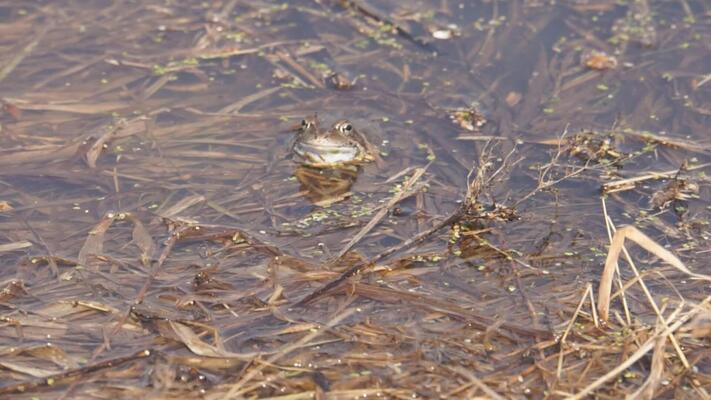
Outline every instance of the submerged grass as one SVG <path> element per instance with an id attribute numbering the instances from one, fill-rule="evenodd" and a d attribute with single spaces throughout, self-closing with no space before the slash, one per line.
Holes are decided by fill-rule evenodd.
<path id="1" fill-rule="evenodd" d="M 709 3 L 602 2 L 553 5 L 531 2 L 400 2 L 375 0 L 267 2 L 90 2 L 24 3 L 0 1 L 0 263 L 0 398 L 202 398 L 206 399 L 499 398 L 709 398 L 711 205 L 708 83 Z M 377 145 L 383 160 L 352 171 L 301 170 L 287 155 L 293 131 L 302 117 L 316 113 L 327 123 L 347 117 Z M 627 238 L 646 251 L 624 247 Z"/>

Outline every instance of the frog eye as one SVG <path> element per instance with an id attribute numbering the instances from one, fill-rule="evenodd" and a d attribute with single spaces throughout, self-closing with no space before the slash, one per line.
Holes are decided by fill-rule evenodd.
<path id="1" fill-rule="evenodd" d="M 343 128 L 344 132 L 349 133 L 353 130 L 353 128 L 351 124 L 346 124 Z"/>
<path id="2" fill-rule="evenodd" d="M 306 120 L 304 119 L 301 124 L 301 128 L 304 130 L 310 129 L 315 126 L 315 122 L 310 120 Z"/>

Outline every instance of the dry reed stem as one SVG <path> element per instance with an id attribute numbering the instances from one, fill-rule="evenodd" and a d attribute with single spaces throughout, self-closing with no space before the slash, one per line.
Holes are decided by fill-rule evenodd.
<path id="1" fill-rule="evenodd" d="M 640 286 L 652 308 L 663 323 L 664 319 L 654 299 L 640 275 L 630 255 L 624 245 L 624 239 L 628 237 L 635 242 L 648 251 L 658 256 L 684 272 L 696 275 L 687 269 L 680 260 L 670 252 L 658 245 L 654 241 L 632 226 L 625 226 L 616 231 L 613 237 L 606 262 L 601 279 L 598 295 L 598 303 L 599 312 L 603 321 L 607 321 L 609 309 L 612 276 L 615 270 L 619 271 L 617 260 L 618 260 L 620 251 L 624 253 L 626 259 L 630 267 L 639 281 Z M 691 367 L 676 339 L 673 335 L 669 338 L 686 369 Z M 615 231 L 614 224 L 608 218 L 607 222 L 611 230 Z"/>
<path id="2" fill-rule="evenodd" d="M 652 400 L 654 397 L 654 393 L 661 382 L 662 375 L 664 370 L 664 349 L 666 342 L 666 336 L 661 336 L 656 339 L 653 353 L 650 372 L 647 379 L 639 389 L 628 398 L 635 399 L 639 399 Z"/>
<path id="3" fill-rule="evenodd" d="M 664 146 L 683 149 L 688 151 L 710 155 L 709 147 L 704 145 L 681 139 L 679 139 L 667 136 L 658 135 L 647 131 L 641 132 L 625 130 L 623 135 L 636 137 L 648 143 L 660 144 Z"/>
<path id="4" fill-rule="evenodd" d="M 588 295 L 592 293 L 592 284 L 588 283 L 584 292 L 577 306 L 575 311 L 568 324 L 560 340 L 560 349 L 556 374 L 556 378 L 560 379 L 562 372 L 564 353 L 564 346 L 566 339 L 584 304 L 585 300 Z"/>
<path id="5" fill-rule="evenodd" d="M 613 193 L 628 190 L 634 188 L 636 183 L 642 182 L 647 180 L 669 178 L 679 174 L 679 168 L 673 170 L 658 172 L 650 172 L 640 176 L 632 178 L 621 179 L 603 184 L 602 188 L 604 193 Z M 687 171 L 692 171 L 709 167 L 711 163 L 705 163 L 703 164 L 697 165 L 686 168 Z"/>
<path id="6" fill-rule="evenodd" d="M 412 396 L 412 392 L 407 390 L 396 388 L 378 388 L 376 389 L 361 389 L 339 390 L 331 390 L 325 393 L 319 394 L 319 391 L 315 390 L 307 391 L 286 395 L 260 398 L 260 400 L 339 400 L 364 398 L 364 399 L 373 397 L 376 398 L 389 395 L 394 396 L 391 398 L 403 398 Z M 324 396 L 319 398 L 319 395 Z"/>
<path id="7" fill-rule="evenodd" d="M 594 324 L 596 328 L 599 328 L 600 324 L 599 325 L 599 320 L 597 312 L 596 305 L 594 297 L 594 291 L 592 290 L 592 286 L 590 286 L 590 290 L 588 292 L 590 299 L 591 313 L 593 317 Z"/>
<path id="8" fill-rule="evenodd" d="M 650 238 L 633 226 L 628 225 L 617 230 L 614 235 L 610 246 L 602 275 L 598 292 L 598 311 L 602 320 L 607 322 L 609 314 L 611 287 L 612 280 L 616 268 L 620 253 L 624 248 L 624 240 L 629 239 L 641 246 L 646 250 L 660 258 L 678 270 L 694 278 L 711 281 L 711 277 L 705 275 L 692 272 L 673 254 L 659 245 Z"/>
<path id="9" fill-rule="evenodd" d="M 24 241 L 20 241 L 8 243 L 0 245 L 0 253 L 13 251 L 27 248 L 32 247 L 33 244 L 29 241 L 23 240 Z"/>
<path id="10" fill-rule="evenodd" d="M 627 299 L 625 292 L 625 287 L 622 281 L 618 263 L 615 269 L 616 273 L 615 278 L 621 295 L 621 299 L 626 319 L 626 324 L 631 326 L 632 320 L 631 315 L 628 304 Z M 606 204 L 605 197 L 601 197 L 601 202 L 607 235 L 609 241 L 612 241 L 613 236 L 612 225 L 607 221 L 611 221 L 608 213 Z M 600 301 L 598 297 L 598 305 Z"/>
<path id="11" fill-rule="evenodd" d="M 616 367 L 581 390 L 574 395 L 569 397 L 568 400 L 578 400 L 584 398 L 608 381 L 614 378 L 647 354 L 651 350 L 653 349 L 656 343 L 659 338 L 668 336 L 673 337 L 673 333 L 677 330 L 688 320 L 702 310 L 702 307 L 711 302 L 711 295 L 701 303 L 678 319 L 675 323 L 668 327 L 663 331 L 654 335 L 645 342 L 639 349 L 623 362 Z"/>
<path id="12" fill-rule="evenodd" d="M 43 377 L 38 380 L 0 387 L 0 395 L 9 394 L 19 394 L 64 383 L 70 381 L 74 384 L 82 378 L 92 373 L 107 369 L 114 368 L 123 364 L 146 358 L 151 357 L 155 354 L 149 350 L 141 350 L 130 355 L 109 359 L 96 363 Z"/>

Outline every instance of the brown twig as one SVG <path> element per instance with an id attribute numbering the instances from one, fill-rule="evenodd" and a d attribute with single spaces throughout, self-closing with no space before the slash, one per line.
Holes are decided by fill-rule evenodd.
<path id="1" fill-rule="evenodd" d="M 145 359 L 155 354 L 149 350 L 143 350 L 128 356 L 110 359 L 100 362 L 64 372 L 52 375 L 36 380 L 30 382 L 26 382 L 0 387 L 0 395 L 4 395 L 25 393 L 47 387 L 54 386 L 65 382 L 70 379 L 77 378 L 108 368 L 112 368 L 140 359 Z"/>
<path id="2" fill-rule="evenodd" d="M 539 192 L 554 186 L 563 181 L 578 175 L 586 170 L 589 166 L 589 162 L 579 168 L 578 168 L 558 179 L 552 180 L 549 178 L 553 167 L 556 166 L 558 161 L 564 152 L 563 145 L 563 140 L 567 134 L 568 130 L 568 125 L 566 125 L 562 134 L 558 139 L 557 150 L 549 163 L 539 171 L 538 183 L 536 188 L 518 200 L 514 205 L 514 208 Z"/>
<path id="3" fill-rule="evenodd" d="M 433 50 L 431 44 L 417 38 L 400 24 L 397 23 L 381 13 L 377 10 L 361 1 L 355 0 L 341 0 L 340 3 L 345 7 L 349 8 L 366 17 L 371 19 L 376 22 L 389 25 L 393 27 L 399 35 L 417 46 L 429 51 Z"/>
<path id="4" fill-rule="evenodd" d="M 677 169 L 659 172 L 650 172 L 640 176 L 618 180 L 611 182 L 605 183 L 602 188 L 604 193 L 610 193 L 628 190 L 634 188 L 637 183 L 648 180 L 670 178 L 679 173 L 678 167 Z M 707 168 L 707 167 L 711 166 L 711 163 L 705 163 L 700 165 L 690 166 L 685 171 L 690 171 Z"/>
<path id="5" fill-rule="evenodd" d="M 337 278 L 323 286 L 315 290 L 296 303 L 295 306 L 302 306 L 309 303 L 329 291 L 337 287 L 366 268 L 387 257 L 397 252 L 407 249 L 429 237 L 443 228 L 457 222 L 470 213 L 487 183 L 487 172 L 491 166 L 490 159 L 491 149 L 488 142 L 484 147 L 480 156 L 476 167 L 472 167 L 467 176 L 468 181 L 467 190 L 461 205 L 446 218 L 428 229 L 401 243 L 400 245 L 392 247 L 380 253 L 368 260 L 358 263 L 344 272 Z M 476 175 L 474 179 L 470 181 L 469 180 L 476 169 Z"/>
<path id="6" fill-rule="evenodd" d="M 466 212 L 464 203 L 459 208 L 448 217 L 427 230 L 420 233 L 397 246 L 392 247 L 380 253 L 369 260 L 358 263 L 344 272 L 337 278 L 311 293 L 295 304 L 295 306 L 302 306 L 309 303 L 322 295 L 339 286 L 348 279 L 354 276 L 371 265 L 388 256 L 395 253 L 408 248 L 420 242 L 441 229 L 454 223 L 460 220 Z"/>

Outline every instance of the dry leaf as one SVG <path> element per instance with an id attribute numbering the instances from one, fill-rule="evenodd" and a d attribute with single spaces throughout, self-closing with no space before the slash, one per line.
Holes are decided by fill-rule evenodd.
<path id="1" fill-rule="evenodd" d="M 505 101 L 509 107 L 513 107 L 519 103 L 522 98 L 522 93 L 512 91 L 507 94 Z"/>
<path id="2" fill-rule="evenodd" d="M 141 221 L 133 215 L 128 215 L 127 217 L 134 225 L 132 236 L 133 236 L 133 241 L 141 250 L 141 261 L 144 266 L 148 267 L 153 259 L 156 246 L 150 234 Z"/>
<path id="3" fill-rule="evenodd" d="M 5 201 L 0 201 L 0 213 L 8 211 L 13 209 L 9 202 Z"/>
<path id="4" fill-rule="evenodd" d="M 587 67 L 594 70 L 601 70 L 614 69 L 618 63 L 616 58 L 607 54 L 603 52 L 593 51 L 583 57 L 583 64 Z"/>

